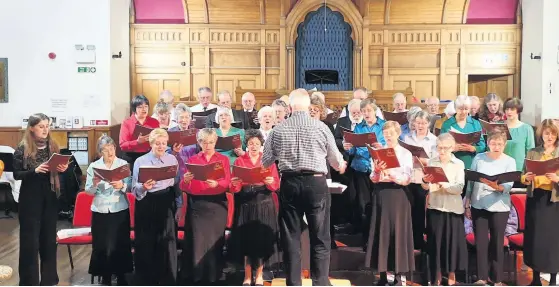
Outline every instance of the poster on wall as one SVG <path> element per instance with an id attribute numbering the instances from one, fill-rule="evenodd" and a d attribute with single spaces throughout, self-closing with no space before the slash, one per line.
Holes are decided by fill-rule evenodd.
<path id="1" fill-rule="evenodd" d="M 0 103 L 7 103 L 8 101 L 8 59 L 6 58 L 0 58 Z"/>

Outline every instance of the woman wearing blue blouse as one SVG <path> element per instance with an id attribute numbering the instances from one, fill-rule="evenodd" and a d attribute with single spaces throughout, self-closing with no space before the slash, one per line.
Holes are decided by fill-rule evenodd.
<path id="1" fill-rule="evenodd" d="M 371 163 L 371 159 L 367 147 L 355 147 L 351 144 L 344 141 L 343 146 L 350 156 L 355 156 L 351 163 L 353 181 L 357 194 L 355 207 L 360 217 L 361 222 L 358 222 L 362 230 L 363 243 L 366 244 L 367 240 L 370 221 L 370 214 L 371 202 L 371 194 L 373 190 L 372 181 L 368 178 L 372 170 Z M 366 99 L 360 102 L 360 106 L 363 117 L 363 121 L 355 126 L 354 130 L 354 134 L 372 133 L 376 134 L 377 142 L 372 145 L 376 148 L 381 148 L 385 144 L 385 140 L 382 131 L 385 121 L 376 116 L 376 112 L 378 108 L 372 99 Z"/>
<path id="2" fill-rule="evenodd" d="M 111 285 L 111 278 L 113 274 L 117 275 L 118 285 L 123 285 L 127 283 L 124 275 L 133 271 L 130 234 L 130 221 L 129 204 L 126 194 L 131 185 L 131 176 L 117 182 L 105 182 L 94 176 L 94 168 L 110 170 L 129 164 L 124 160 L 116 157 L 116 144 L 110 136 L 102 136 L 97 143 L 97 150 L 102 158 L 90 164 L 87 170 L 87 175 L 85 191 L 95 197 L 91 206 L 92 216 L 91 230 L 92 234 L 92 250 L 89 268 L 89 273 L 93 276 L 102 276 L 102 285 Z"/>
<path id="3" fill-rule="evenodd" d="M 462 133 L 471 133 L 481 131 L 482 127 L 480 122 L 469 115 L 471 107 L 471 99 L 467 96 L 460 94 L 454 102 L 456 113 L 455 115 L 444 122 L 441 128 L 441 134 L 451 131 Z M 464 162 L 465 168 L 469 169 L 476 154 L 484 152 L 486 150 L 486 146 L 483 135 L 478 142 L 472 145 L 466 144 L 456 144 L 454 154 L 457 158 Z"/>
<path id="4" fill-rule="evenodd" d="M 504 253 L 503 248 L 505 231 L 511 207 L 510 192 L 514 182 L 506 182 L 490 181 L 482 178 L 480 182 L 469 182 L 465 197 L 465 216 L 473 220 L 476 249 L 478 280 L 474 285 L 486 285 L 489 279 L 497 286 L 502 286 Z M 508 172 L 516 171 L 516 164 L 514 159 L 504 153 L 507 137 L 505 133 L 498 129 L 487 133 L 489 151 L 475 156 L 470 169 L 490 176 Z M 491 268 L 491 278 L 489 274 L 489 268 Z"/>

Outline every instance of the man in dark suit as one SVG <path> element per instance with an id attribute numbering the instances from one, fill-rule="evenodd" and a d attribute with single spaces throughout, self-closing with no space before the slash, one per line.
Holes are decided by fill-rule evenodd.
<path id="1" fill-rule="evenodd" d="M 351 173 L 351 169 L 348 169 L 345 174 L 341 174 L 334 172 L 332 174 L 332 180 L 335 182 L 339 182 L 347 186 L 348 186 L 344 194 L 344 207 L 337 207 L 335 202 L 332 203 L 332 218 L 340 217 L 345 219 L 344 221 L 353 225 L 359 223 L 360 215 L 354 212 L 353 208 L 346 208 L 349 206 L 354 206 L 357 199 L 356 195 L 356 191 L 354 187 Z M 354 99 L 349 102 L 347 110 L 349 111 L 348 115 L 338 119 L 334 133 L 336 144 L 345 159 L 349 166 L 353 158 L 343 147 L 343 130 L 345 129 L 353 131 L 356 125 L 363 120 L 360 108 L 361 99 Z M 336 231 L 340 231 L 349 227 L 347 224 L 339 224 L 335 226 Z M 355 231 L 359 230 L 359 226 L 353 226 L 352 231 Z"/>
<path id="2" fill-rule="evenodd" d="M 260 127 L 260 123 L 259 125 L 257 114 L 258 116 L 258 111 L 256 108 L 256 100 L 254 94 L 250 92 L 245 92 L 242 96 L 241 100 L 243 109 L 243 111 L 247 116 L 250 119 L 249 124 L 252 129 L 259 129 Z"/>
<path id="3" fill-rule="evenodd" d="M 223 91 L 218 94 L 218 106 L 221 106 L 229 108 L 233 110 L 232 111 L 233 115 L 232 123 L 240 122 L 241 123 L 239 128 L 244 129 L 250 129 L 250 119 L 244 111 L 240 110 L 236 110 L 232 109 L 232 99 L 231 94 L 227 91 Z M 211 113 L 206 119 L 206 128 L 214 128 L 214 123 L 218 123 L 216 117 L 216 113 Z"/>

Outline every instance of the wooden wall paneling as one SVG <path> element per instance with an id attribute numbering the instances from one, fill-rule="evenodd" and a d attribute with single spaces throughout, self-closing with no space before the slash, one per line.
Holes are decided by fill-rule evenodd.
<path id="1" fill-rule="evenodd" d="M 416 23 L 427 24 L 440 24 L 443 10 L 444 0 L 391 0 L 389 12 L 389 24 L 412 24 Z"/>
<path id="2" fill-rule="evenodd" d="M 388 0 L 369 0 L 368 15 L 369 23 L 372 24 L 384 24 L 385 22 L 385 13 L 386 1 Z"/>
<path id="3" fill-rule="evenodd" d="M 469 10 L 470 0 L 465 0 L 464 5 L 464 7 L 462 15 L 462 24 L 466 24 L 467 20 L 468 12 Z"/>

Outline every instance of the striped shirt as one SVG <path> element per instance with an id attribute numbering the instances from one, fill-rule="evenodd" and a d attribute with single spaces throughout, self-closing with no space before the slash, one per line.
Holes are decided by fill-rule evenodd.
<path id="1" fill-rule="evenodd" d="M 328 173 L 327 160 L 333 168 L 337 170 L 345 164 L 343 158 L 336 145 L 335 140 L 331 131 L 324 123 L 309 116 L 308 112 L 302 111 L 295 111 L 288 119 L 274 127 L 269 135 L 265 143 L 262 159 L 262 164 L 265 168 L 271 166 L 275 160 L 279 161 L 278 167 L 280 172 L 289 171 L 309 171 L 326 174 Z"/>

